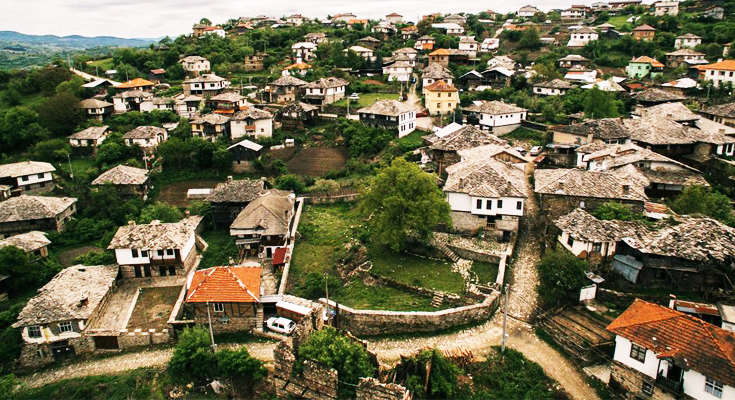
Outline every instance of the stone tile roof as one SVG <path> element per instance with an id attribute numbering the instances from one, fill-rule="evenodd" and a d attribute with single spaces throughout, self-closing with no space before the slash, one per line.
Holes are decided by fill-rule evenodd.
<path id="1" fill-rule="evenodd" d="M 43 325 L 51 323 L 72 320 L 84 320 L 88 319 L 114 284 L 119 269 L 118 265 L 100 266 L 88 266 L 76 265 L 62 270 L 49 282 L 40 289 L 38 294 L 30 299 L 19 315 L 18 321 L 12 326 L 16 328 L 32 325 Z"/>
<path id="2" fill-rule="evenodd" d="M 580 153 L 586 154 L 590 154 L 604 149 L 608 147 L 607 143 L 601 142 L 591 142 L 589 143 L 581 146 L 575 149 L 575 152 Z"/>
<path id="3" fill-rule="evenodd" d="M 656 29 L 647 24 L 643 24 L 633 29 L 633 31 L 655 31 Z"/>
<path id="4" fill-rule="evenodd" d="M 608 330 L 652 351 L 660 358 L 672 358 L 677 365 L 700 373 L 731 387 L 735 386 L 735 333 L 723 329 L 700 319 L 672 309 L 638 299 L 608 326 Z"/>
<path id="5" fill-rule="evenodd" d="M 447 192 L 467 193 L 472 196 L 497 198 L 504 197 L 512 197 L 525 198 L 525 175 L 523 171 L 509 163 L 491 157 L 504 149 L 492 145 L 488 145 L 481 148 L 471 149 L 472 157 L 467 157 L 468 153 L 464 151 L 460 151 L 463 160 L 447 168 L 448 177 L 443 190 Z M 483 151 L 485 155 L 480 155 Z"/>
<path id="6" fill-rule="evenodd" d="M 452 79 L 453 77 L 452 71 L 438 63 L 435 63 L 428 66 L 422 70 L 422 79 Z"/>
<path id="7" fill-rule="evenodd" d="M 610 145 L 602 149 L 592 153 L 584 158 L 588 160 L 594 160 L 602 158 L 608 158 L 612 159 L 611 168 L 615 168 L 630 164 L 637 163 L 643 161 L 650 161 L 674 164 L 684 169 L 700 172 L 684 164 L 655 152 L 632 143 L 627 144 Z"/>
<path id="8" fill-rule="evenodd" d="M 218 76 L 215 74 L 202 74 L 200 76 L 184 80 L 183 83 L 202 83 L 219 82 L 226 81 L 226 79 Z"/>
<path id="9" fill-rule="evenodd" d="M 478 107 L 478 112 L 485 114 L 497 115 L 502 114 L 507 114 L 523 112 L 528 111 L 525 109 L 517 106 L 513 104 L 509 104 L 501 101 L 487 101 Z"/>
<path id="10" fill-rule="evenodd" d="M 630 130 L 630 139 L 652 145 L 685 144 L 697 143 L 697 129 L 685 126 L 667 118 L 649 117 L 634 119 L 628 119 L 624 120 L 624 124 Z"/>
<path id="11" fill-rule="evenodd" d="M 570 89 L 575 87 L 571 84 L 563 80 L 559 79 L 555 79 L 553 80 L 539 83 L 534 85 L 534 87 L 548 88 L 557 89 Z"/>
<path id="12" fill-rule="evenodd" d="M 320 107 L 306 103 L 295 101 L 283 107 L 279 112 L 280 115 L 287 115 L 293 112 L 297 112 L 298 113 L 302 111 L 305 112 L 309 112 L 320 109 L 318 108 Z"/>
<path id="13" fill-rule="evenodd" d="M 100 127 L 90 127 L 83 130 L 67 137 L 67 138 L 71 139 L 84 140 L 90 139 L 92 140 L 96 140 L 104 136 L 108 133 L 108 126 L 102 126 Z"/>
<path id="14" fill-rule="evenodd" d="M 418 54 L 418 52 L 416 49 L 407 47 L 406 47 L 395 50 L 392 54 L 394 55 L 401 54 Z"/>
<path id="15" fill-rule="evenodd" d="M 175 223 L 161 223 L 158 221 L 154 221 L 149 224 L 135 224 L 123 226 L 118 229 L 114 237 L 110 243 L 107 249 L 136 249 L 145 251 L 149 250 L 180 249 L 184 247 L 187 242 L 194 234 L 202 219 L 202 216 L 191 216 Z"/>
<path id="16" fill-rule="evenodd" d="M 248 118 L 255 120 L 271 119 L 274 117 L 270 112 L 253 107 L 245 107 L 245 108 L 235 113 L 230 119 L 236 121 L 240 120 L 244 120 Z"/>
<path id="17" fill-rule="evenodd" d="M 534 172 L 535 186 L 535 192 L 541 194 L 610 199 L 647 201 L 643 188 L 632 183 L 621 180 L 615 175 L 609 172 L 597 172 L 574 169 L 541 169 Z M 629 191 L 625 192 L 624 186 L 629 186 Z"/>
<path id="18" fill-rule="evenodd" d="M 289 222 L 293 211 L 294 199 L 286 193 L 275 191 L 268 191 L 248 204 L 239 214 L 230 227 L 231 230 L 259 230 L 262 235 L 285 235 L 288 229 Z"/>
<path id="19" fill-rule="evenodd" d="M 241 266 L 217 267 L 196 271 L 187 292 L 186 303 L 204 303 L 208 302 L 229 303 L 260 303 L 261 267 L 258 263 L 252 262 Z"/>
<path id="20" fill-rule="evenodd" d="M 688 48 L 683 48 L 672 52 L 666 53 L 666 56 L 704 56 L 705 54 L 696 51 Z"/>
<path id="21" fill-rule="evenodd" d="M 735 102 L 730 103 L 713 106 L 708 107 L 701 112 L 703 113 L 718 116 L 726 118 L 735 118 Z"/>
<path id="22" fill-rule="evenodd" d="M 559 229 L 568 234 L 575 240 L 600 243 L 603 242 L 616 242 L 627 237 L 637 237 L 639 232 L 645 231 L 646 227 L 643 222 L 627 221 L 618 221 L 600 220 L 582 209 L 578 208 L 573 211 L 556 219 L 554 223 Z"/>
<path id="23" fill-rule="evenodd" d="M 118 185 L 144 185 L 148 179 L 148 170 L 122 165 L 118 165 L 113 168 L 103 173 L 92 182 L 92 185 L 103 185 L 107 184 Z"/>
<path id="24" fill-rule="evenodd" d="M 692 186 L 696 185 L 706 187 L 710 186 L 704 177 L 700 172 L 689 169 L 677 170 L 667 170 L 643 168 L 637 168 L 638 173 L 642 175 L 649 182 L 653 184 L 662 184 L 673 185 Z"/>
<path id="25" fill-rule="evenodd" d="M 194 55 L 190 56 L 187 56 L 178 61 L 181 63 L 195 63 L 200 62 L 207 61 L 207 59 L 203 57 Z"/>
<path id="26" fill-rule="evenodd" d="M 672 102 L 670 103 L 664 103 L 642 109 L 641 114 L 642 117 L 665 118 L 678 122 L 686 122 L 699 120 L 701 117 L 689 110 L 685 105 L 680 102 Z"/>
<path id="27" fill-rule="evenodd" d="M 130 91 L 121 92 L 112 97 L 114 97 L 127 99 L 128 98 L 153 98 L 153 94 L 151 93 L 139 90 L 128 90 Z"/>
<path id="28" fill-rule="evenodd" d="M 579 123 L 571 125 L 559 125 L 552 128 L 555 131 L 586 137 L 592 134 L 594 138 L 603 140 L 622 139 L 630 138 L 631 132 L 624 123 L 622 119 L 618 118 L 605 118 L 603 119 L 589 120 Z"/>
<path id="29" fill-rule="evenodd" d="M 25 161 L 16 163 L 0 165 L 0 178 L 15 178 L 35 174 L 50 172 L 54 172 L 55 168 L 50 163 L 31 161 Z"/>
<path id="30" fill-rule="evenodd" d="M 213 113 L 202 116 L 198 116 L 190 121 L 191 124 L 199 124 L 220 125 L 226 124 L 230 121 L 230 117 L 220 114 L 216 113 Z"/>
<path id="31" fill-rule="evenodd" d="M 8 246 L 14 246 L 28 253 L 38 250 L 52 243 L 46 238 L 46 233 L 39 231 L 32 231 L 26 233 L 15 235 L 2 240 L 0 240 L 0 248 Z"/>
<path id="32" fill-rule="evenodd" d="M 175 104 L 176 100 L 174 98 L 170 97 L 154 97 L 153 100 L 153 104 L 156 105 L 160 105 Z"/>
<path id="33" fill-rule="evenodd" d="M 81 107 L 85 109 L 96 109 L 100 108 L 113 107 L 113 104 L 108 102 L 96 99 L 85 99 L 80 102 Z"/>
<path id="34" fill-rule="evenodd" d="M 695 35 L 691 33 L 689 33 L 679 36 L 677 36 L 676 39 L 688 39 L 686 38 L 695 39 L 702 39 L 702 37 Z"/>
<path id="35" fill-rule="evenodd" d="M 237 93 L 231 92 L 226 92 L 211 97 L 210 96 L 209 101 L 233 102 L 238 102 L 244 99 L 246 99 L 247 98 Z"/>
<path id="36" fill-rule="evenodd" d="M 433 83 L 423 88 L 431 92 L 456 92 L 459 90 L 451 84 L 449 84 L 443 80 L 438 80 Z"/>
<path id="37" fill-rule="evenodd" d="M 418 112 L 419 110 L 416 106 L 406 103 L 400 102 L 396 100 L 379 100 L 369 106 L 356 110 L 360 114 L 370 114 L 390 116 L 395 116 L 412 111 Z"/>
<path id="38" fill-rule="evenodd" d="M 346 86 L 350 83 L 340 78 L 332 77 L 323 78 L 313 82 L 309 82 L 306 86 L 308 88 L 321 88 L 319 89 L 335 88 L 343 86 Z"/>
<path id="39" fill-rule="evenodd" d="M 77 202 L 77 198 L 66 198 L 22 195 L 18 197 L 13 197 L 0 203 L 0 223 L 54 218 L 59 214 Z"/>
<path id="40" fill-rule="evenodd" d="M 155 139 L 159 135 L 167 135 L 166 130 L 163 128 L 152 126 L 139 126 L 125 133 L 123 136 L 124 139 Z"/>
<path id="41" fill-rule="evenodd" d="M 488 131 L 479 129 L 468 125 L 438 139 L 434 140 L 430 147 L 433 150 L 450 151 L 454 151 L 472 148 L 489 144 L 492 144 L 503 147 L 507 145 L 507 141 L 499 138 Z"/>
<path id="42" fill-rule="evenodd" d="M 370 36 L 368 36 L 358 40 L 358 42 L 365 42 L 376 43 L 380 43 L 380 40 Z"/>
<path id="43" fill-rule="evenodd" d="M 307 82 L 289 75 L 285 76 L 282 76 L 269 84 L 275 86 L 302 86 L 307 85 Z"/>
<path id="44" fill-rule="evenodd" d="M 213 189 L 209 196 L 205 200 L 214 203 L 220 203 L 224 202 L 239 203 L 249 202 L 254 200 L 260 196 L 265 190 L 265 180 L 257 180 L 244 179 L 240 180 L 236 180 L 219 185 Z"/>
<path id="45" fill-rule="evenodd" d="M 639 101 L 648 102 L 673 102 L 686 100 L 688 97 L 681 95 L 668 91 L 656 88 L 650 88 L 639 92 L 635 93 L 631 96 Z"/>
<path id="46" fill-rule="evenodd" d="M 571 54 L 559 59 L 558 61 L 588 61 L 590 60 L 580 55 Z"/>

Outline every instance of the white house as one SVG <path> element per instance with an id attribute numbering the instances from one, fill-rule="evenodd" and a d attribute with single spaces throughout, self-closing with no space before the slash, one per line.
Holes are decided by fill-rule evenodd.
<path id="1" fill-rule="evenodd" d="M 468 54 L 471 59 L 475 57 L 479 49 L 479 43 L 476 41 L 474 36 L 461 36 L 459 43 L 459 50 L 464 52 Z"/>
<path id="2" fill-rule="evenodd" d="M 733 345 L 735 333 L 710 324 L 696 317 L 659 305 L 636 299 L 632 305 L 606 328 L 616 334 L 610 383 L 637 397 L 665 398 L 722 399 L 735 399 L 735 361 L 733 357 Z"/>
<path id="3" fill-rule="evenodd" d="M 572 32 L 567 47 L 571 47 L 576 48 L 583 47 L 589 42 L 598 40 L 599 36 L 597 32 L 587 27 L 583 27 Z"/>
<path id="4" fill-rule="evenodd" d="M 432 23 L 432 28 L 445 31 L 447 35 L 453 35 L 458 36 L 464 34 L 466 30 L 462 26 L 455 23 Z"/>
<path id="5" fill-rule="evenodd" d="M 0 185 L 5 185 L 11 187 L 11 192 L 22 194 L 44 192 L 53 190 L 54 184 L 52 172 L 57 171 L 50 163 L 33 161 L 25 161 L 16 163 L 0 165 Z"/>
<path id="6" fill-rule="evenodd" d="M 215 74 L 202 74 L 201 76 L 189 79 L 183 81 L 183 90 L 186 95 L 194 94 L 197 95 L 215 95 L 220 93 L 227 89 L 230 85 L 230 81 Z"/>
<path id="7" fill-rule="evenodd" d="M 480 45 L 479 52 L 490 52 L 498 49 L 499 47 L 500 39 L 496 38 L 485 38 L 481 44 Z"/>
<path id="8" fill-rule="evenodd" d="M 526 5 L 526 6 L 521 7 L 517 13 L 515 14 L 519 17 L 523 17 L 525 18 L 532 17 L 536 14 L 542 12 L 537 8 L 535 7 L 530 5 Z"/>
<path id="9" fill-rule="evenodd" d="M 579 7 L 574 7 L 573 5 L 573 7 L 566 9 L 561 12 L 561 18 L 564 19 L 582 19 L 586 17 L 586 12 L 585 8 Z"/>
<path id="10" fill-rule="evenodd" d="M 102 126 L 100 127 L 90 127 L 74 134 L 68 137 L 71 146 L 75 148 L 84 148 L 97 149 L 108 136 L 110 132 L 108 126 Z"/>
<path id="11" fill-rule="evenodd" d="M 300 42 L 294 44 L 291 46 L 293 55 L 296 60 L 300 59 L 307 62 L 313 60 L 314 56 L 314 52 L 318 46 L 312 42 Z"/>
<path id="12" fill-rule="evenodd" d="M 564 95 L 569 90 L 573 88 L 574 86 L 567 82 L 559 79 L 555 79 L 551 81 L 538 83 L 533 86 L 533 93 L 537 95 L 544 96 L 553 96 Z"/>
<path id="13" fill-rule="evenodd" d="M 488 101 L 479 106 L 478 110 L 480 115 L 479 122 L 481 128 L 495 131 L 497 128 L 520 125 L 526 118 L 527 114 L 527 110 L 512 104 L 508 104 L 501 101 Z"/>
<path id="14" fill-rule="evenodd" d="M 399 14 L 395 13 L 391 13 L 391 14 L 386 15 L 386 21 L 393 24 L 397 24 L 402 22 L 402 20 L 403 16 Z"/>
<path id="15" fill-rule="evenodd" d="M 514 71 L 516 63 L 513 59 L 507 56 L 503 55 L 498 55 L 488 60 L 487 64 L 488 68 L 502 67 L 510 71 Z"/>
<path id="16" fill-rule="evenodd" d="M 727 60 L 702 66 L 699 67 L 700 71 L 703 71 L 705 80 L 713 82 L 714 85 L 719 86 L 729 83 L 735 85 L 735 60 Z"/>
<path id="17" fill-rule="evenodd" d="M 679 11 L 679 1 L 660 1 L 655 3 L 654 4 L 655 10 L 654 15 L 658 16 L 662 16 L 667 15 L 674 16 L 678 15 Z"/>
<path id="18" fill-rule="evenodd" d="M 343 50 L 347 53 L 350 49 L 356 53 L 360 56 L 368 60 L 372 60 L 374 58 L 374 54 L 373 50 L 360 46 L 354 45 L 356 46 L 352 46 L 348 49 Z"/>
<path id="19" fill-rule="evenodd" d="M 123 135 L 126 146 L 131 146 L 136 145 L 147 151 L 151 151 L 157 147 L 161 143 L 168 139 L 168 131 L 163 128 L 151 126 L 139 126 L 128 132 Z"/>
<path id="20" fill-rule="evenodd" d="M 361 123 L 370 126 L 376 126 L 388 129 L 394 128 L 398 130 L 399 137 L 406 136 L 415 130 L 416 126 L 416 115 L 418 111 L 417 107 L 407 103 L 403 103 L 396 100 L 380 100 L 367 107 L 362 108 L 357 111 Z"/>
<path id="21" fill-rule="evenodd" d="M 153 99 L 154 95 L 150 92 L 139 90 L 129 90 L 117 94 L 113 96 L 113 105 L 114 113 L 118 114 L 133 111 L 148 112 L 154 109 Z"/>
<path id="22" fill-rule="evenodd" d="M 406 61 L 398 61 L 383 67 L 383 74 L 388 76 L 388 81 L 409 82 L 413 69 L 410 63 Z"/>
<path id="23" fill-rule="evenodd" d="M 617 221 L 599 220 L 581 208 L 577 208 L 573 211 L 554 220 L 554 225 L 561 231 L 557 238 L 558 242 L 565 248 L 576 256 L 582 258 L 598 257 L 609 258 L 614 256 L 617 248 L 617 242 L 626 237 L 636 237 L 637 229 L 641 226 L 641 222 Z"/>
<path id="24" fill-rule="evenodd" d="M 303 24 L 305 20 L 305 19 L 302 15 L 298 14 L 294 14 L 294 15 L 289 16 L 286 18 L 286 22 L 294 26 L 299 26 Z"/>
<path id="25" fill-rule="evenodd" d="M 234 114 L 230 119 L 230 135 L 232 140 L 237 140 L 245 136 L 256 137 L 272 137 L 273 117 L 271 113 L 251 106 L 248 106 Z"/>
<path id="26" fill-rule="evenodd" d="M 327 78 L 323 78 L 305 85 L 306 93 L 303 99 L 308 103 L 322 106 L 324 105 L 333 103 L 345 97 L 346 89 L 349 83 L 349 82 L 339 78 L 333 77 L 329 77 Z"/>
<path id="27" fill-rule="evenodd" d="M 187 56 L 179 61 L 185 71 L 190 72 L 197 76 L 200 74 L 205 73 L 210 71 L 210 62 L 206 58 L 198 56 Z"/>
<path id="28" fill-rule="evenodd" d="M 676 37 L 675 42 L 675 49 L 688 48 L 694 49 L 698 45 L 702 43 L 702 37 L 700 37 L 691 33 L 686 34 L 681 36 Z"/>

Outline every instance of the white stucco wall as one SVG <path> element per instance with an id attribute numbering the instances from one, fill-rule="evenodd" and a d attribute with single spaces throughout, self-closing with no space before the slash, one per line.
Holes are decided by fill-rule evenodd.
<path id="1" fill-rule="evenodd" d="M 17 178 L 17 186 L 23 186 L 45 182 L 50 182 L 53 180 L 51 172 L 47 172 L 42 174 L 35 174 L 22 176 Z"/>
<path id="2" fill-rule="evenodd" d="M 490 198 L 474 197 L 464 193 L 447 192 L 447 200 L 452 211 L 470 212 L 475 215 L 482 215 L 491 216 L 498 215 L 523 216 L 525 204 L 524 199 L 511 197 L 495 198 Z M 490 209 L 487 209 L 487 202 L 490 201 L 492 205 Z M 521 210 L 517 209 L 517 202 L 521 202 Z M 503 202 L 502 207 L 498 207 L 499 199 Z M 477 207 L 478 200 L 481 201 L 481 208 Z"/>
<path id="3" fill-rule="evenodd" d="M 622 363 L 627 366 L 636 370 L 654 379 L 656 378 L 659 362 L 655 354 L 651 350 L 646 350 L 645 361 L 646 362 L 642 363 L 630 357 L 631 347 L 631 341 L 621 336 L 617 335 L 615 341 L 616 342 L 614 355 L 613 359 Z"/>
<path id="4" fill-rule="evenodd" d="M 410 111 L 411 112 L 400 114 L 398 117 L 398 125 L 399 137 L 403 137 L 409 134 L 415 130 L 416 126 L 416 112 Z"/>
<path id="5" fill-rule="evenodd" d="M 521 123 L 521 121 L 526 119 L 526 112 L 521 112 L 518 113 L 494 115 L 482 113 L 481 112 L 480 125 L 491 126 L 491 127 L 512 125 Z"/>

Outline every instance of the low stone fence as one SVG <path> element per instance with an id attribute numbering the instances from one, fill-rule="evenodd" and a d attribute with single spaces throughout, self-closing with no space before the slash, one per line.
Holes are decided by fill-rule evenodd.
<path id="1" fill-rule="evenodd" d="M 494 254 L 487 254 L 489 253 L 454 246 L 450 244 L 447 244 L 448 249 L 449 248 L 460 257 L 466 259 L 477 261 L 487 262 L 496 264 L 500 263 L 501 256 Z"/>
<path id="2" fill-rule="evenodd" d="M 336 310 L 335 323 L 336 328 L 348 330 L 355 335 L 376 335 L 385 334 L 438 331 L 488 319 L 493 315 L 499 304 L 500 292 L 494 291 L 486 297 L 482 303 L 433 312 L 406 312 L 388 311 L 358 310 L 329 301 L 329 307 Z M 327 304 L 327 299 L 319 299 L 322 303 Z"/>
<path id="3" fill-rule="evenodd" d="M 148 330 L 136 329 L 132 331 L 122 330 L 118 337 L 118 344 L 120 349 L 130 348 L 131 347 L 155 345 L 168 343 L 172 341 L 169 329 L 150 329 Z"/>

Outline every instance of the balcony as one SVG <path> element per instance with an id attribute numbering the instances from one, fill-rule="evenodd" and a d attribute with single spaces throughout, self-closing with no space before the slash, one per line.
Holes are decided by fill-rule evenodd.
<path id="1" fill-rule="evenodd" d="M 682 394 L 683 388 L 683 379 L 679 381 L 673 380 L 666 377 L 659 373 L 656 379 L 656 385 L 661 387 L 666 390 L 678 395 Z"/>

